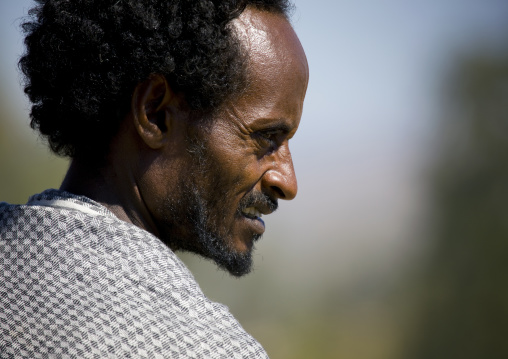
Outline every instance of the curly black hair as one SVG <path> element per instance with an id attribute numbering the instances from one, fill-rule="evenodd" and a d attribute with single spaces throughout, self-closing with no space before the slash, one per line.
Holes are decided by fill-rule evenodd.
<path id="1" fill-rule="evenodd" d="M 134 87 L 154 73 L 163 74 L 176 91 L 182 91 L 191 109 L 198 111 L 212 111 L 233 94 L 241 91 L 247 69 L 238 40 L 228 24 L 249 6 L 287 16 L 291 5 L 288 0 L 35 0 L 37 4 L 29 12 L 29 18 L 22 25 L 25 35 L 26 52 L 18 63 L 25 77 L 25 91 L 32 103 L 31 126 L 46 137 L 53 152 L 63 156 L 88 158 L 103 154 L 127 112 Z"/>

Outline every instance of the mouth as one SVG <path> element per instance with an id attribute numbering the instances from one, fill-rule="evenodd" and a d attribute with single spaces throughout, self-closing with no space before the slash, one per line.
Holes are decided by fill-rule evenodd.
<path id="1" fill-rule="evenodd" d="M 263 214 L 262 215 L 261 211 L 254 207 L 248 207 L 242 210 L 242 214 L 246 217 L 252 219 L 256 219 L 261 218 Z"/>
<path id="2" fill-rule="evenodd" d="M 262 211 L 255 207 L 250 206 L 252 207 L 243 208 L 241 211 L 242 216 L 249 222 L 249 227 L 250 225 L 253 230 L 253 231 L 259 235 L 263 234 L 265 230 L 265 224 L 264 222 L 261 218 L 264 213 L 261 212 Z"/>
<path id="3" fill-rule="evenodd" d="M 260 192 L 253 192 L 253 193 L 244 198 L 241 202 L 237 213 L 244 219 L 245 223 L 250 227 L 252 231 L 260 235 L 265 231 L 265 224 L 261 217 L 272 213 L 277 209 L 277 200 L 270 197 Z"/>

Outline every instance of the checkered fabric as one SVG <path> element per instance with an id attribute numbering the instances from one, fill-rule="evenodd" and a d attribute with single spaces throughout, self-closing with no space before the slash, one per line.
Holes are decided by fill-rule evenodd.
<path id="1" fill-rule="evenodd" d="M 261 345 L 246 332 L 223 305 L 210 301 L 202 292 L 189 271 L 173 252 L 157 238 L 144 230 L 118 219 L 104 207 L 87 198 L 56 190 L 48 190 L 31 198 L 26 205 L 11 205 L 0 202 L 0 358 L 252 358 L 268 358 Z"/>

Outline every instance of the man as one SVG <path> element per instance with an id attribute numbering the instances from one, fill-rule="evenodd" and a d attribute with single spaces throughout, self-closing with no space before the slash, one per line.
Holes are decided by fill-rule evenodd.
<path id="1" fill-rule="evenodd" d="M 81 358 L 127 357 L 174 358 L 266 358 L 263 348 L 245 332 L 223 305 L 209 301 L 173 251 L 186 249 L 211 259 L 236 277 L 250 272 L 252 248 L 266 228 L 260 216 L 275 211 L 278 199 L 294 199 L 297 188 L 288 142 L 298 129 L 308 80 L 308 70 L 305 54 L 287 19 L 288 3 L 276 0 L 233 1 L 105 0 L 39 0 L 25 25 L 27 52 L 19 62 L 26 79 L 25 91 L 32 102 L 31 125 L 47 138 L 53 152 L 73 158 L 60 190 L 49 190 L 32 197 L 26 205 L 0 204 L 0 358 L 72 357 Z"/>

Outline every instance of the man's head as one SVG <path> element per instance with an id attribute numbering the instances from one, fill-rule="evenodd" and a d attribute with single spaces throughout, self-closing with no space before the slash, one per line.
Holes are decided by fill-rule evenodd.
<path id="1" fill-rule="evenodd" d="M 206 41 L 207 27 L 198 21 L 188 22 L 193 16 L 164 3 L 164 7 L 172 7 L 172 15 L 187 19 L 185 24 L 177 21 L 180 32 L 172 29 L 175 39 L 166 38 L 172 58 L 165 58 L 173 63 L 163 71 L 147 64 L 139 65 L 147 71 L 130 83 L 124 83 L 130 90 L 119 88 L 104 107 L 96 106 L 98 116 L 91 121 L 93 130 L 68 136 L 74 143 L 55 142 L 66 135 L 58 132 L 63 125 L 59 123 L 49 127 L 55 138 L 43 131 L 45 116 L 37 123 L 37 110 L 45 104 L 34 101 L 32 118 L 43 134 L 48 135 L 53 148 L 81 159 L 89 150 L 95 157 L 98 153 L 90 149 L 95 136 L 106 144 L 100 149 L 106 151 L 108 165 L 119 169 L 133 190 L 130 195 L 139 199 L 129 210 L 147 218 L 132 221 L 157 235 L 172 248 L 192 251 L 210 258 L 235 275 L 246 274 L 250 270 L 253 244 L 265 230 L 261 215 L 273 212 L 277 207 L 277 199 L 294 199 L 297 188 L 288 142 L 298 128 L 308 79 L 308 69 L 304 52 L 284 13 L 288 4 L 272 2 L 226 6 L 225 2 L 189 1 L 194 9 L 205 10 L 224 40 L 215 35 L 210 41 L 219 44 L 218 48 Z M 138 20 L 151 26 L 150 31 L 167 33 L 167 18 L 163 24 L 153 10 Z M 30 53 L 20 61 L 30 81 L 27 90 L 33 101 L 34 77 L 30 77 L 29 67 L 34 65 Z M 137 68 L 130 63 L 138 54 L 130 49 L 116 60 L 135 72 Z M 138 41 L 152 41 L 140 35 L 103 33 L 102 38 L 113 38 L 114 45 L 121 38 L 139 37 Z M 119 6 L 133 8 L 146 6 L 133 1 L 118 1 Z M 56 100 L 51 88 L 46 96 L 53 105 Z M 86 61 L 81 61 L 79 65 L 84 72 L 90 71 Z M 79 118 L 83 109 L 78 101 L 74 109 Z M 83 87 L 91 102 L 100 100 Z M 209 45 L 208 49 L 194 43 L 199 38 Z M 126 98 L 114 97 L 122 92 L 129 93 Z M 194 34 L 182 35 L 182 27 Z M 114 125 L 104 125 L 109 120 L 119 122 Z M 130 27 L 120 21 L 117 26 Z M 186 74 L 177 74 L 177 67 Z M 108 11 L 118 5 L 108 5 Z M 100 54 L 99 64 L 104 60 Z"/>
<path id="2" fill-rule="evenodd" d="M 19 62 L 26 79 L 25 91 L 33 104 L 31 115 L 31 126 L 46 136 L 53 151 L 61 155 L 88 159 L 102 156 L 110 140 L 116 133 L 129 108 L 133 88 L 154 73 L 164 75 L 175 92 L 184 92 L 190 109 L 209 111 L 214 109 L 232 94 L 239 92 L 244 87 L 245 67 L 243 54 L 236 37 L 231 30 L 230 22 L 249 5 L 272 12 L 285 15 L 289 7 L 288 0 L 40 0 L 34 0 L 39 4 L 30 11 L 31 17 L 23 26 L 27 51 Z"/>

